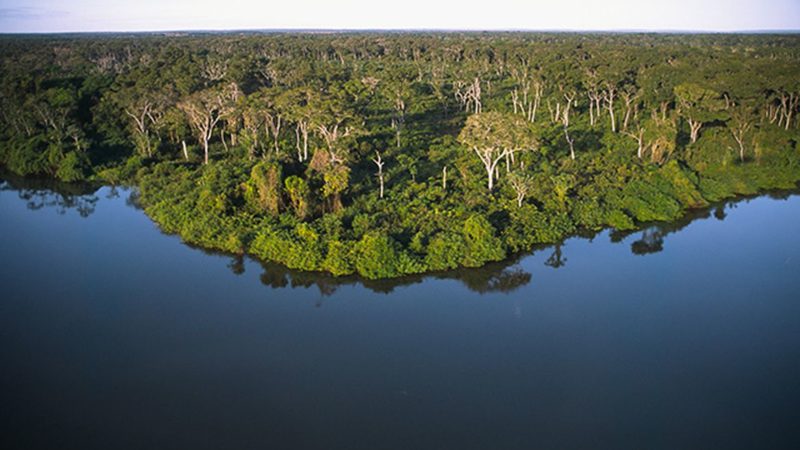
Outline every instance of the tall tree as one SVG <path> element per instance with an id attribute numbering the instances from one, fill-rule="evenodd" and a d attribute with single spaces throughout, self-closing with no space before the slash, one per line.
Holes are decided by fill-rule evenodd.
<path id="1" fill-rule="evenodd" d="M 234 102 L 239 95 L 238 87 L 234 84 L 223 87 L 216 87 L 197 92 L 178 104 L 179 108 L 184 111 L 192 127 L 196 133 L 196 137 L 203 147 L 204 153 L 204 165 L 209 163 L 209 143 L 216 125 L 224 118 L 233 111 Z"/>
<path id="2" fill-rule="evenodd" d="M 681 116 L 685 118 L 690 128 L 690 139 L 691 143 L 695 143 L 699 137 L 699 133 L 704 123 L 724 118 L 725 102 L 721 95 L 717 92 L 694 83 L 683 83 L 674 87 L 674 92 L 675 96 Z"/>
<path id="3" fill-rule="evenodd" d="M 487 112 L 472 115 L 468 118 L 464 127 L 458 136 L 458 140 L 477 155 L 483 165 L 487 175 L 487 187 L 489 191 L 493 190 L 496 171 L 499 162 L 505 158 L 509 158 L 516 153 L 522 151 L 534 150 L 539 143 L 529 122 L 517 115 L 494 112 Z"/>

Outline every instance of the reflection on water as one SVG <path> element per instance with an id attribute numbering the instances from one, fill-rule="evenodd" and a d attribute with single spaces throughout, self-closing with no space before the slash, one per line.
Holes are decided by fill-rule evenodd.
<path id="1" fill-rule="evenodd" d="M 298 271 L 270 262 L 259 262 L 263 270 L 260 279 L 262 284 L 271 288 L 301 287 L 305 288 L 316 287 L 323 296 L 333 295 L 340 287 L 360 285 L 376 293 L 389 294 L 397 288 L 422 283 L 428 278 L 459 281 L 470 290 L 477 293 L 510 293 L 530 283 L 533 276 L 519 265 L 520 259 L 528 255 L 522 254 L 504 261 L 491 263 L 479 268 L 468 268 L 382 280 L 369 280 L 356 276 L 335 277 L 327 273 Z M 65 183 L 50 179 L 34 179 L 17 176 L 5 171 L 0 171 L 0 191 L 16 192 L 31 210 L 52 208 L 61 214 L 74 209 L 82 217 L 87 217 L 93 213 L 99 200 L 97 185 L 81 183 Z M 619 243 L 636 234 L 640 237 L 631 243 L 631 252 L 636 255 L 647 255 L 663 251 L 666 237 L 683 229 L 696 220 L 709 218 L 712 214 L 719 221 L 726 219 L 726 209 L 737 208 L 737 203 L 745 199 L 738 199 L 720 203 L 708 208 L 690 210 L 676 222 L 647 224 L 643 229 L 626 231 L 612 230 L 608 233 L 612 243 Z M 533 252 L 551 252 L 544 265 L 556 269 L 564 267 L 568 259 L 564 252 L 564 241 L 549 246 L 541 246 Z M 125 204 L 132 208 L 141 209 L 138 200 L 138 193 L 135 189 L 125 190 L 113 186 L 104 189 L 104 198 L 115 201 L 125 191 Z M 234 275 L 241 275 L 245 272 L 247 256 L 241 255 L 228 255 L 231 259 L 227 266 Z M 782 191 L 766 194 L 773 199 L 786 199 L 796 191 Z M 203 249 L 187 244 L 207 254 L 220 255 L 217 251 Z M 600 233 L 595 233 L 588 236 L 590 240 Z"/>
<path id="2" fill-rule="evenodd" d="M 491 263 L 479 268 L 466 269 L 423 275 L 410 276 L 381 280 L 368 280 L 357 276 L 335 277 L 326 273 L 297 271 L 278 264 L 267 262 L 260 262 L 263 269 L 260 279 L 263 284 L 271 288 L 298 287 L 317 287 L 323 296 L 332 295 L 342 286 L 361 285 L 376 293 L 389 294 L 399 287 L 404 287 L 424 282 L 427 278 L 457 280 L 472 291 L 479 293 L 501 292 L 508 293 L 528 284 L 531 280 L 531 274 L 516 265 L 517 259 L 501 262 Z M 232 272 L 239 274 L 244 271 L 242 256 L 235 256 L 228 265 Z"/>
<path id="3" fill-rule="evenodd" d="M 576 237 L 511 260 L 480 268 L 381 281 L 294 271 L 239 255 L 203 254 L 162 233 L 136 206 L 130 190 L 109 188 L 48 192 L 44 187 L 5 182 L 0 197 L 0 252 L 6 260 L 0 275 L 0 397 L 1 449 L 77 448 L 306 449 L 363 449 L 700 448 L 800 448 L 800 434 L 794 417 L 800 398 L 800 321 L 799 197 L 778 203 L 762 197 L 747 204 L 725 202 L 673 224 L 649 224 L 639 231 Z M 89 218 L 51 213 L 88 199 L 96 208 Z M 51 214 L 25 209 L 31 197 Z"/>
<path id="4" fill-rule="evenodd" d="M 65 183 L 50 179 L 30 178 L 21 177 L 5 171 L 0 171 L 0 191 L 16 192 L 20 199 L 24 200 L 28 209 L 35 210 L 46 208 L 52 208 L 59 214 L 64 214 L 69 210 L 75 210 L 82 217 L 87 217 L 93 213 L 99 199 L 95 194 L 100 186 L 83 183 Z"/>
<path id="5" fill-rule="evenodd" d="M 558 243 L 554 245 L 554 251 L 544 264 L 548 266 L 556 269 L 564 266 L 567 260 L 564 256 L 562 252 L 562 243 Z"/>

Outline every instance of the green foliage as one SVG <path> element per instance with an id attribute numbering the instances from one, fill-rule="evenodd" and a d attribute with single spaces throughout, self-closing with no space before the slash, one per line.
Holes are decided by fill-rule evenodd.
<path id="1" fill-rule="evenodd" d="M 72 182 L 83 181 L 86 177 L 86 173 L 88 165 L 86 159 L 75 152 L 68 152 L 60 162 L 56 173 L 56 177 L 63 181 Z"/>
<path id="2" fill-rule="evenodd" d="M 463 236 L 457 233 L 441 232 L 431 239 L 428 245 L 425 261 L 429 269 L 434 270 L 441 270 L 454 269 L 460 266 L 466 252 L 466 246 Z"/>
<path id="3" fill-rule="evenodd" d="M 350 174 L 350 170 L 347 166 L 336 165 L 338 166 L 333 166 L 326 170 L 323 175 L 324 183 L 322 191 L 323 196 L 331 198 L 334 212 L 341 209 L 341 194 L 348 188 Z"/>
<path id="4" fill-rule="evenodd" d="M 0 38 L 0 107 L 0 164 L 19 174 L 52 176 L 71 181 L 101 179 L 111 183 L 137 183 L 146 213 L 165 230 L 199 246 L 254 256 L 298 269 L 379 278 L 481 265 L 540 244 L 560 241 L 579 228 L 632 230 L 649 221 L 676 220 L 688 210 L 737 195 L 794 187 L 800 178 L 800 106 L 789 99 L 800 96 L 797 79 L 799 38 L 788 35 L 595 35 L 520 33 L 383 35 L 339 33 L 332 35 L 191 35 L 184 38 L 134 36 L 59 38 L 59 51 L 54 53 L 51 39 L 16 37 Z M 589 118 L 588 94 L 604 97 L 614 90 L 615 131 L 605 102 Z M 384 159 L 385 196 L 377 197 L 373 157 L 378 150 Z M 569 125 L 565 123 L 565 98 L 574 93 L 578 102 L 569 106 Z M 543 88 L 533 118 L 534 86 Z M 565 124 L 577 156 L 570 159 Z"/>
<path id="5" fill-rule="evenodd" d="M 255 213 L 265 212 L 273 216 L 278 214 L 281 206 L 281 167 L 279 164 L 270 162 L 262 162 L 253 166 L 249 180 L 244 186 L 244 196 L 247 203 Z"/>
<path id="6" fill-rule="evenodd" d="M 364 235 L 356 245 L 355 250 L 355 262 L 354 266 L 359 274 L 369 279 L 386 278 L 398 276 L 401 272 L 398 268 L 398 264 L 399 260 L 396 248 L 396 243 L 388 236 L 376 232 L 372 232 Z"/>
<path id="7" fill-rule="evenodd" d="M 490 261 L 495 261 L 503 259 L 506 255 L 505 249 L 503 243 L 496 235 L 495 229 L 483 215 L 473 215 L 464 222 L 463 229 L 463 236 L 465 248 L 462 265 L 468 267 L 478 267 Z"/>
<path id="8" fill-rule="evenodd" d="M 325 258 L 322 264 L 322 269 L 337 276 L 346 275 L 353 273 L 354 269 L 352 262 L 352 253 L 348 245 L 338 240 L 328 240 L 328 246 Z"/>
<path id="9" fill-rule="evenodd" d="M 309 190 L 307 183 L 303 179 L 295 175 L 287 177 L 284 181 L 285 187 L 288 193 L 292 207 L 296 215 L 300 220 L 305 219 L 309 212 L 308 200 Z"/>

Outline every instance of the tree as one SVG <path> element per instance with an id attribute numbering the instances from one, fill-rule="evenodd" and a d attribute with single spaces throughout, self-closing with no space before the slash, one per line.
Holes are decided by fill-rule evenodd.
<path id="1" fill-rule="evenodd" d="M 140 155 L 148 157 L 152 157 L 154 149 L 156 149 L 160 141 L 160 136 L 158 136 L 158 129 L 161 124 L 167 104 L 165 99 L 154 95 L 147 97 L 136 96 L 124 109 L 125 114 L 130 118 L 132 127 L 134 134 L 134 142 L 137 150 Z"/>
<path id="2" fill-rule="evenodd" d="M 481 93 L 481 88 L 480 79 L 476 77 L 470 84 L 460 82 L 456 83 L 456 90 L 455 95 L 456 99 L 468 113 L 471 109 L 474 114 L 478 114 L 482 112 Z"/>
<path id="3" fill-rule="evenodd" d="M 465 254 L 461 264 L 467 267 L 477 267 L 489 261 L 495 261 L 504 258 L 506 254 L 505 249 L 501 240 L 495 236 L 495 229 L 487 219 L 482 215 L 477 214 L 468 218 L 464 223 L 462 231 L 465 245 Z"/>
<path id="4" fill-rule="evenodd" d="M 568 126 L 565 123 L 564 130 L 565 138 L 569 146 L 570 152 L 570 156 L 572 160 L 575 160 L 574 141 L 574 140 L 569 134 Z"/>
<path id="5" fill-rule="evenodd" d="M 376 158 L 372 159 L 377 167 L 378 171 L 376 175 L 379 181 L 379 198 L 383 199 L 384 193 L 384 182 L 383 167 L 385 163 L 382 159 L 380 153 L 376 151 Z"/>
<path id="6" fill-rule="evenodd" d="M 184 111 L 192 127 L 196 132 L 198 141 L 202 144 L 204 152 L 204 165 L 209 163 L 209 142 L 212 137 L 214 129 L 219 122 L 233 111 L 234 102 L 239 95 L 238 87 L 234 84 L 223 88 L 211 88 L 196 93 L 178 104 L 179 108 Z"/>
<path id="7" fill-rule="evenodd" d="M 280 212 L 281 202 L 281 192 L 280 188 L 282 172 L 280 165 L 274 162 L 261 162 L 253 166 L 250 177 L 244 187 L 245 198 L 255 211 L 262 212 L 267 212 L 272 215 L 276 215 Z"/>
<path id="8" fill-rule="evenodd" d="M 392 123 L 392 127 L 395 131 L 396 148 L 400 148 L 400 141 L 401 133 L 405 125 L 406 117 L 407 104 L 412 95 L 411 87 L 409 82 L 401 77 L 401 78 L 384 84 L 383 94 L 392 106 L 393 110 Z"/>
<path id="9" fill-rule="evenodd" d="M 644 154 L 645 148 L 644 137 L 646 130 L 641 124 L 637 124 L 635 131 L 625 131 L 624 133 L 634 139 L 637 143 L 637 158 L 642 159 Z"/>
<path id="10" fill-rule="evenodd" d="M 298 160 L 301 162 L 308 160 L 309 136 L 312 129 L 312 124 L 314 117 L 313 105 L 320 102 L 316 99 L 316 94 L 313 89 L 306 87 L 300 87 L 284 91 L 277 99 L 280 107 L 285 113 L 288 120 L 295 125 L 295 142 Z"/>
<path id="11" fill-rule="evenodd" d="M 740 159 L 741 163 L 745 161 L 745 141 L 753 125 L 753 114 L 751 110 L 745 106 L 740 104 L 733 107 L 731 111 L 730 119 L 728 123 L 728 128 L 732 135 L 738 146 Z"/>
<path id="12" fill-rule="evenodd" d="M 341 210 L 342 206 L 341 195 L 349 186 L 350 174 L 350 170 L 347 166 L 339 165 L 329 165 L 323 172 L 324 185 L 323 186 L 323 194 L 330 199 L 331 205 L 331 210 L 335 212 Z"/>
<path id="13" fill-rule="evenodd" d="M 300 220 L 305 219 L 308 213 L 308 203 L 307 198 L 309 191 L 308 185 L 303 179 L 295 175 L 287 177 L 284 181 L 284 184 L 290 198 L 291 203 L 296 215 Z"/>
<path id="14" fill-rule="evenodd" d="M 517 207 L 522 207 L 524 199 L 528 193 L 533 187 L 533 178 L 530 174 L 520 171 L 514 171 L 509 174 L 508 179 L 509 183 L 516 194 Z"/>
<path id="15" fill-rule="evenodd" d="M 467 120 L 458 137 L 459 141 L 474 152 L 479 158 L 483 165 L 487 175 L 487 186 L 489 191 L 493 190 L 496 171 L 499 162 L 505 158 L 511 158 L 516 152 L 529 150 L 533 150 L 537 145 L 537 140 L 529 123 L 523 118 L 516 115 L 493 112 L 488 112 L 471 115 Z"/>
<path id="16" fill-rule="evenodd" d="M 683 83 L 674 88 L 675 97 L 681 114 L 686 120 L 690 128 L 690 139 L 691 143 L 695 143 L 699 136 L 699 132 L 704 123 L 723 118 L 720 113 L 724 112 L 725 104 L 720 94 L 712 90 L 693 83 Z"/>

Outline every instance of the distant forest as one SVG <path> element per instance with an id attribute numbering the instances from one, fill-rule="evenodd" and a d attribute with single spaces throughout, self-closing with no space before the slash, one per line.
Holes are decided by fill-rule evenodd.
<path id="1" fill-rule="evenodd" d="M 676 221 L 692 210 L 734 196 L 796 187 L 800 176 L 800 35 L 731 35 L 519 33 L 226 33 L 0 36 L 0 164 L 21 175 L 44 175 L 71 182 L 90 180 L 137 186 L 142 207 L 164 229 L 196 245 L 280 263 L 290 268 L 377 279 L 487 264 L 585 230 L 633 230 L 651 222 Z"/>

